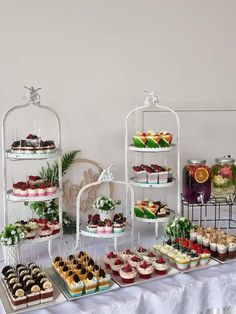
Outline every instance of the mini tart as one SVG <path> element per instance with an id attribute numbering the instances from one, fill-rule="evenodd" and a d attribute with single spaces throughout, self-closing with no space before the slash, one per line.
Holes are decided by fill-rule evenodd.
<path id="1" fill-rule="evenodd" d="M 127 283 L 125 284 L 133 283 L 137 274 L 137 270 L 134 268 L 130 267 L 129 263 L 128 265 L 127 263 L 126 266 L 121 268 L 119 271 L 119 274 L 122 280 L 122 282 Z"/>
<path id="2" fill-rule="evenodd" d="M 119 276 L 119 271 L 124 265 L 124 263 L 122 259 L 121 258 L 117 258 L 110 266 L 112 270 L 114 275 Z"/>
<path id="3" fill-rule="evenodd" d="M 137 268 L 137 270 L 139 274 L 140 278 L 146 279 L 151 278 L 152 272 L 153 274 L 154 269 L 153 265 L 148 263 L 144 261 L 144 262 L 141 263 Z"/>
<path id="4" fill-rule="evenodd" d="M 117 258 L 117 254 L 115 252 L 111 252 L 109 253 L 104 256 L 104 261 L 105 265 L 108 269 L 112 268 L 110 266 Z"/>

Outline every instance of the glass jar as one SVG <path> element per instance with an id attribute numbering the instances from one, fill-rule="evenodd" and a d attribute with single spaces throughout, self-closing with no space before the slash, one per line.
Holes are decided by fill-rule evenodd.
<path id="1" fill-rule="evenodd" d="M 206 160 L 196 159 L 192 159 L 187 161 L 188 164 L 183 168 L 182 185 L 183 196 L 185 200 L 189 203 L 193 204 L 202 203 L 206 203 L 209 199 L 211 195 L 211 172 L 210 168 L 206 164 Z"/>
<path id="2" fill-rule="evenodd" d="M 216 158 L 215 161 L 215 165 L 212 166 L 212 193 L 214 197 L 219 198 L 226 198 L 230 196 L 228 195 L 235 193 L 235 174 L 234 170 L 235 168 L 234 161 L 236 160 L 230 157 L 223 157 L 221 158 Z"/>

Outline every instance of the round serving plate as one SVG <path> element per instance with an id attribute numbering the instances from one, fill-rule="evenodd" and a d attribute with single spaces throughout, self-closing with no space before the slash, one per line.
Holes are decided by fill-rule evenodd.
<path id="1" fill-rule="evenodd" d="M 129 182 L 132 186 L 136 186 L 142 188 L 165 188 L 173 186 L 174 182 L 174 177 L 173 180 L 170 182 L 161 184 L 157 183 L 159 184 L 142 183 L 136 182 L 133 177 L 131 178 L 130 178 Z"/>
<path id="2" fill-rule="evenodd" d="M 12 190 L 9 190 L 7 194 L 8 195 L 8 199 L 13 202 L 33 202 L 48 201 L 57 198 L 61 195 L 62 191 L 61 189 L 57 189 L 55 194 L 44 196 L 38 197 L 40 196 L 34 197 L 22 197 L 16 196 L 14 195 Z"/>
<path id="3" fill-rule="evenodd" d="M 176 145 L 171 143 L 169 147 L 151 148 L 147 147 L 143 148 L 140 148 L 133 145 L 135 144 L 130 144 L 128 148 L 131 151 L 147 153 L 164 152 L 173 151 L 175 149 Z"/>
<path id="4" fill-rule="evenodd" d="M 37 160 L 48 159 L 56 157 L 62 155 L 62 150 L 60 149 L 56 149 L 53 151 L 49 153 L 17 153 L 13 152 L 9 149 L 10 150 L 6 150 L 7 155 L 6 153 L 8 159 L 15 160 Z"/>

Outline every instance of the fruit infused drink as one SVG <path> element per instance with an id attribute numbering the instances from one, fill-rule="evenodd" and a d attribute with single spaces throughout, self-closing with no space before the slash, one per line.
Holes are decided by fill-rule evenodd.
<path id="1" fill-rule="evenodd" d="M 210 168 L 206 164 L 206 160 L 194 159 L 188 161 L 188 163 L 183 169 L 182 186 L 183 196 L 186 201 L 192 204 L 202 203 L 206 203 L 209 199 L 211 195 L 211 181 Z"/>

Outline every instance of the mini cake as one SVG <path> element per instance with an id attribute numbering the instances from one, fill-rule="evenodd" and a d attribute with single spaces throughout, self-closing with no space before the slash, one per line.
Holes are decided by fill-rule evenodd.
<path id="1" fill-rule="evenodd" d="M 100 234 L 104 234 L 105 232 L 105 226 L 106 226 L 105 222 L 100 221 L 97 226 L 97 233 Z"/>
<path id="2" fill-rule="evenodd" d="M 47 182 L 45 192 L 47 196 L 52 195 L 56 193 L 56 185 L 55 187 L 54 183 L 50 182 Z"/>
<path id="3" fill-rule="evenodd" d="M 155 261 L 153 262 L 153 266 L 154 268 L 156 273 L 160 275 L 163 275 L 167 273 L 168 271 L 168 267 L 169 269 L 167 262 L 161 257 L 160 257 Z"/>
<path id="4" fill-rule="evenodd" d="M 219 241 L 217 245 L 218 259 L 222 261 L 224 261 L 227 257 L 227 245 L 225 241 L 224 240 L 220 240 L 222 241 Z"/>
<path id="5" fill-rule="evenodd" d="M 29 176 L 28 177 L 28 181 L 29 185 L 38 185 L 44 182 L 44 180 L 39 176 L 35 176 L 31 175 Z"/>
<path id="6" fill-rule="evenodd" d="M 85 293 L 88 294 L 94 293 L 96 289 L 97 285 L 97 278 L 92 274 L 94 273 L 90 272 L 87 275 L 87 279 L 84 280 L 85 289 Z"/>
<path id="7" fill-rule="evenodd" d="M 138 166 L 134 166 L 133 168 L 134 176 L 134 180 L 139 183 L 146 183 L 147 181 L 147 173 L 142 167 Z"/>
<path id="8" fill-rule="evenodd" d="M 88 273 L 89 272 L 93 271 L 94 264 L 95 264 L 93 259 L 91 257 L 88 262 L 87 269 Z"/>
<path id="9" fill-rule="evenodd" d="M 122 280 L 122 282 L 127 283 L 125 284 L 133 283 L 135 278 L 137 274 L 137 270 L 134 268 L 133 268 L 128 264 L 126 264 L 125 267 L 123 267 L 119 270 L 119 274 Z"/>
<path id="10" fill-rule="evenodd" d="M 44 303 L 49 302 L 53 300 L 53 287 L 51 281 L 50 282 L 47 278 L 43 278 L 45 279 L 42 279 L 40 287 L 41 287 L 41 303 Z"/>
<path id="11" fill-rule="evenodd" d="M 217 253 L 218 255 L 217 250 L 217 242 L 216 244 L 217 240 L 214 238 L 213 237 L 210 241 L 210 248 L 211 254 L 213 257 L 217 257 Z"/>
<path id="12" fill-rule="evenodd" d="M 211 255 L 209 250 L 207 249 L 203 249 L 203 251 L 200 255 L 200 260 L 199 262 L 201 266 L 205 266 L 209 261 L 210 255 Z"/>
<path id="13" fill-rule="evenodd" d="M 27 292 L 27 296 L 28 306 L 31 306 L 36 305 L 41 303 L 41 288 L 35 283 L 30 282 L 29 284 L 27 281 L 27 285 L 26 283 L 25 288 Z"/>
<path id="14" fill-rule="evenodd" d="M 110 264 L 110 266 L 112 270 L 114 275 L 119 276 L 119 271 L 124 265 L 124 263 L 122 259 L 121 258 L 117 258 L 114 262 Z"/>
<path id="15" fill-rule="evenodd" d="M 86 268 L 82 268 L 80 272 L 80 280 L 84 281 L 87 277 L 87 272 Z"/>
<path id="16" fill-rule="evenodd" d="M 236 242 L 229 242 L 228 247 L 228 257 L 231 259 L 236 257 Z"/>
<path id="17" fill-rule="evenodd" d="M 152 148 L 159 148 L 160 146 L 159 142 L 161 138 L 161 136 L 157 133 L 153 131 L 148 131 L 147 134 L 147 138 L 146 136 L 147 142 L 147 147 Z"/>
<path id="18" fill-rule="evenodd" d="M 149 263 L 150 263 L 156 260 L 156 254 L 154 252 L 150 251 L 148 253 L 143 255 L 142 258 L 143 256 L 143 260 L 144 260 Z"/>
<path id="19" fill-rule="evenodd" d="M 196 253 L 192 252 L 188 255 L 190 259 L 190 263 L 189 266 L 190 268 L 194 268 L 197 267 L 200 260 L 200 256 Z"/>
<path id="20" fill-rule="evenodd" d="M 51 235 L 52 233 L 52 231 L 50 227 L 49 228 L 47 224 L 45 224 L 44 227 L 38 230 L 38 233 L 40 237 L 46 237 Z"/>
<path id="21" fill-rule="evenodd" d="M 104 229 L 105 234 L 111 234 L 113 229 L 113 225 L 111 220 L 107 220 L 105 226 L 105 231 Z"/>
<path id="22" fill-rule="evenodd" d="M 97 278 L 99 277 L 99 273 L 100 267 L 99 266 L 95 264 L 93 267 L 92 271 Z"/>
<path id="23" fill-rule="evenodd" d="M 52 235 L 57 234 L 60 232 L 61 226 L 61 224 L 57 221 L 56 220 L 52 221 L 49 225 L 49 227 L 50 227 L 52 231 Z"/>
<path id="24" fill-rule="evenodd" d="M 38 196 L 38 190 L 36 186 L 32 185 L 30 185 L 28 189 L 28 196 L 30 197 L 34 197 Z"/>
<path id="25" fill-rule="evenodd" d="M 141 258 L 135 255 L 129 259 L 128 262 L 131 267 L 136 268 L 142 263 L 142 262 Z"/>
<path id="26" fill-rule="evenodd" d="M 66 279 L 66 282 L 68 287 L 70 291 L 70 294 L 74 297 L 81 296 L 83 292 L 84 288 L 84 283 L 79 277 L 77 274 L 74 274 Z"/>
<path id="27" fill-rule="evenodd" d="M 185 271 L 188 267 L 190 263 L 190 259 L 186 254 L 182 254 L 177 256 L 176 255 L 175 260 L 177 268 L 181 271 Z"/>
<path id="28" fill-rule="evenodd" d="M 98 278 L 97 277 L 98 283 L 98 287 L 99 291 L 103 291 L 109 289 L 110 287 L 111 276 L 108 273 L 107 275 L 103 269 L 99 269 Z"/>
<path id="29" fill-rule="evenodd" d="M 25 237 L 29 240 L 30 239 L 34 239 L 36 234 L 36 231 L 28 227 L 26 227 L 26 229 L 27 233 Z"/>
<path id="30" fill-rule="evenodd" d="M 145 169 L 147 173 L 147 182 L 150 184 L 157 184 L 159 181 L 159 175 L 153 168 L 149 167 L 146 169 Z"/>
<path id="31" fill-rule="evenodd" d="M 91 233 L 97 233 L 97 227 L 98 225 L 96 223 L 90 222 L 87 224 L 87 231 Z"/>
<path id="32" fill-rule="evenodd" d="M 114 222 L 113 225 L 113 231 L 115 234 L 120 233 L 122 233 L 124 231 L 123 226 L 123 222 L 121 219 L 120 221 L 118 220 Z"/>
<path id="33" fill-rule="evenodd" d="M 147 139 L 146 138 L 146 134 L 143 132 L 138 131 L 134 137 L 133 135 L 133 139 L 134 145 L 135 147 L 144 148 L 146 144 Z"/>
<path id="34" fill-rule="evenodd" d="M 140 278 L 146 279 L 151 278 L 152 272 L 153 274 L 154 269 L 153 265 L 148 263 L 144 261 L 137 267 L 137 270 L 139 274 Z"/>
<path id="35" fill-rule="evenodd" d="M 33 145 L 36 145 L 38 143 L 39 139 L 40 138 L 36 135 L 30 134 L 28 134 L 26 138 L 27 142 Z"/>
<path id="36" fill-rule="evenodd" d="M 38 192 L 38 197 L 44 197 L 46 194 L 46 184 L 45 183 L 41 183 L 38 188 L 37 190 Z"/>

